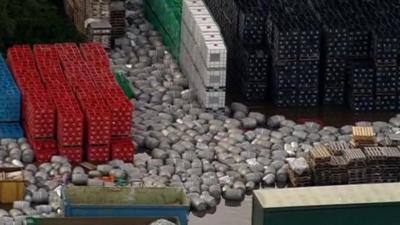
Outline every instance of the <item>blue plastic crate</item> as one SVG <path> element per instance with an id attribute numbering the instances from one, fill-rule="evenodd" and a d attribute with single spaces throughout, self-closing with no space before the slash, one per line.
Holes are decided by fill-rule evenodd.
<path id="1" fill-rule="evenodd" d="M 0 123 L 0 138 L 12 138 L 16 139 L 19 138 L 24 137 L 24 133 L 22 128 L 19 123 Z"/>
<path id="2" fill-rule="evenodd" d="M 21 95 L 19 90 L 3 58 L 0 55 L 0 106 L 1 104 L 0 111 L 0 122 L 16 122 L 20 120 L 21 114 Z"/>

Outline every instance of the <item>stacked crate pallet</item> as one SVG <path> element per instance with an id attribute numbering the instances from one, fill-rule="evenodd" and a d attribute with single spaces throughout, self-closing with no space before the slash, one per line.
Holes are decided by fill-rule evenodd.
<path id="1" fill-rule="evenodd" d="M 322 24 L 322 29 L 324 37 L 323 43 L 324 47 L 323 78 L 323 89 L 322 100 L 324 105 L 344 105 L 346 101 L 345 96 L 347 72 L 346 67 L 349 60 L 360 60 L 367 59 L 369 55 L 369 43 L 370 39 L 366 24 L 362 14 L 358 12 L 352 2 L 346 1 L 322 1 L 312 0 L 312 6 L 317 16 Z M 349 20 L 355 21 L 352 23 L 348 23 Z"/>
<path id="2" fill-rule="evenodd" d="M 272 58 L 272 82 L 268 83 L 273 91 L 271 97 L 277 106 L 316 106 L 321 104 L 326 105 L 348 105 L 354 112 L 377 111 L 393 111 L 400 108 L 399 69 L 398 61 L 400 50 L 399 40 L 400 30 L 400 13 L 396 1 L 386 0 L 352 1 L 330 0 L 289 1 L 273 0 L 262 1 L 226 0 L 204 0 L 220 26 L 228 49 L 235 49 L 228 52 L 228 83 L 234 84 L 228 86 L 228 93 L 232 92 L 234 99 L 238 82 L 245 86 L 249 86 L 246 82 L 242 82 L 244 76 L 234 76 L 243 70 L 242 74 L 256 74 L 253 70 L 247 68 L 247 64 L 257 65 L 259 61 L 242 53 L 244 43 L 250 43 L 254 44 L 267 40 L 266 51 L 268 57 Z M 245 96 L 252 98 L 248 92 Z M 266 38 L 259 38 L 264 34 Z M 366 73 L 365 77 L 359 73 Z M 252 63 L 247 63 L 250 58 Z M 262 71 L 257 67 L 257 72 Z"/>
<path id="3" fill-rule="evenodd" d="M 125 22 L 126 12 L 125 8 L 124 3 L 123 1 L 114 1 L 110 3 L 110 23 L 112 27 L 112 37 L 115 38 L 122 37 L 125 33 Z"/>
<path id="4" fill-rule="evenodd" d="M 81 51 L 88 65 L 90 73 L 90 77 L 94 82 L 98 90 L 101 90 L 101 94 L 105 101 L 111 113 L 111 159 L 120 159 L 126 161 L 132 161 L 135 150 L 131 139 L 132 125 L 131 121 L 133 110 L 134 110 L 132 105 L 116 81 L 110 69 L 107 53 L 105 51 L 99 44 L 93 43 L 85 43 L 80 46 Z"/>
<path id="5" fill-rule="evenodd" d="M 399 81 L 398 77 L 399 73 L 399 68 L 398 59 L 400 51 L 400 42 L 399 38 L 400 32 L 400 22 L 398 19 L 400 15 L 393 2 L 384 0 L 385 1 L 364 1 L 362 7 L 364 12 L 369 20 L 372 35 L 371 40 L 372 44 L 372 58 L 376 67 L 375 88 L 375 111 L 396 111 L 400 107 L 399 96 Z"/>
<path id="6" fill-rule="evenodd" d="M 233 1 L 219 0 L 217 1 L 205 1 L 213 16 L 220 26 L 226 45 L 228 52 L 227 70 L 228 76 L 228 86 L 232 90 L 228 93 L 250 104 L 255 104 L 264 103 L 268 93 L 268 86 L 270 75 L 270 56 L 267 44 L 267 36 L 266 27 L 267 15 L 266 11 L 261 8 L 257 0 L 235 0 Z"/>
<path id="7" fill-rule="evenodd" d="M 307 5 L 300 1 L 294 4 L 288 1 L 284 1 L 280 3 L 275 2 L 271 6 L 267 5 L 264 7 L 272 7 L 270 19 L 267 23 L 268 32 L 271 36 L 269 45 L 272 51 L 274 76 L 273 77 L 274 88 L 273 93 L 274 101 L 275 105 L 283 107 L 297 106 L 298 107 L 313 107 L 319 105 L 319 98 L 320 48 L 321 38 L 319 25 L 316 20 L 314 15 Z"/>
<path id="8" fill-rule="evenodd" d="M 74 91 L 84 115 L 86 128 L 84 132 L 86 150 L 86 158 L 92 162 L 102 162 L 110 160 L 111 123 L 111 114 L 103 98 L 101 98 L 101 92 L 96 87 L 94 83 L 90 78 L 90 73 L 85 62 L 83 61 L 75 61 L 72 60 L 68 61 L 62 61 L 64 71 L 66 78 Z M 67 58 L 69 54 L 62 50 L 63 46 L 61 48 L 57 53 L 61 55 L 66 54 L 63 58 Z"/>
<path id="9" fill-rule="evenodd" d="M 241 83 L 241 96 L 244 100 L 254 102 L 262 102 L 266 99 L 270 67 L 269 63 L 270 59 L 266 45 L 267 41 L 266 22 L 267 19 L 265 11 L 260 7 L 257 1 L 238 1 L 231 4 L 237 4 L 238 14 L 238 25 L 236 29 L 238 37 L 236 43 L 239 47 L 235 57 L 234 64 L 238 66 L 238 71 L 235 75 L 235 80 Z"/>
<path id="10" fill-rule="evenodd" d="M 67 44 L 43 45 L 34 45 L 34 55 L 29 46 L 16 46 L 9 49 L 8 54 L 9 63 L 17 82 L 21 89 L 23 98 L 23 118 L 28 138 L 35 151 L 35 155 L 38 161 L 48 161 L 55 153 L 66 156 L 70 161 L 79 162 L 85 158 L 91 162 L 105 162 L 111 159 L 119 159 L 132 162 L 135 151 L 131 139 L 131 120 L 133 108 L 113 77 L 105 49 L 99 44 L 83 44 L 80 50 L 76 44 L 66 43 Z"/>
<path id="11" fill-rule="evenodd" d="M 348 92 L 348 102 L 349 106 L 353 111 L 358 112 L 366 112 L 375 110 L 374 87 L 374 83 L 375 71 L 373 66 L 369 64 L 363 63 L 354 62 L 349 65 Z"/>
<path id="12" fill-rule="evenodd" d="M 64 156 L 72 162 L 79 162 L 83 160 L 83 136 L 84 126 L 83 115 L 81 111 L 77 100 L 72 89 L 69 85 L 64 75 L 59 57 L 54 45 L 35 45 L 33 49 L 34 49 L 35 58 L 39 73 L 56 107 L 56 136 L 59 154 Z"/>
<path id="13" fill-rule="evenodd" d="M 179 59 L 180 49 L 181 24 L 182 14 L 182 0 L 170 0 L 166 1 L 152 0 L 144 0 L 144 10 L 146 18 L 149 20 L 161 35 L 165 45 L 172 55 L 177 59 Z"/>
<path id="14" fill-rule="evenodd" d="M 28 141 L 33 147 L 37 161 L 48 161 L 53 155 L 57 153 L 57 149 L 55 137 L 56 130 L 55 126 L 56 122 L 55 107 L 49 93 L 42 82 L 36 68 L 36 63 L 31 48 L 25 44 L 21 46 L 15 46 L 8 49 L 7 58 L 12 72 L 22 95 L 22 119 Z"/>
<path id="15" fill-rule="evenodd" d="M 219 29 L 209 12 L 203 1 L 193 0 L 184 0 L 183 3 L 181 31 L 180 62 L 182 70 L 188 77 L 191 86 L 195 91 L 198 99 L 204 108 L 211 110 L 223 110 L 225 106 L 226 74 L 226 66 L 227 54 L 226 47 Z"/>
<path id="16" fill-rule="evenodd" d="M 0 55 L 0 102 L 1 106 L 0 113 L 0 138 L 18 138 L 23 137 L 23 132 L 21 127 L 19 123 L 21 118 L 21 94 L 3 58 Z"/>

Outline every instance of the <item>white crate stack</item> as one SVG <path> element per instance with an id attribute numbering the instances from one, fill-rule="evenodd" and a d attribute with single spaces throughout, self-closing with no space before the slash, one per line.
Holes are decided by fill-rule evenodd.
<path id="1" fill-rule="evenodd" d="M 183 0 L 181 31 L 181 47 L 180 62 L 182 70 L 187 76 L 189 80 L 191 88 L 195 90 L 198 100 L 206 109 L 213 110 L 219 110 L 224 109 L 225 105 L 226 77 L 226 70 L 227 54 L 226 47 L 218 26 L 202 0 Z"/>

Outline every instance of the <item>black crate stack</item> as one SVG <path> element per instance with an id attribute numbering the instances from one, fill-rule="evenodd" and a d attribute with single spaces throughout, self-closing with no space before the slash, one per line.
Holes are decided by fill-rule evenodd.
<path id="1" fill-rule="evenodd" d="M 263 49 L 251 48 L 242 47 L 239 58 L 236 62 L 240 63 L 239 67 L 240 71 L 238 71 L 241 85 L 241 93 L 243 98 L 249 101 L 260 101 L 265 100 L 268 91 L 267 87 L 269 70 L 269 56 L 268 51 Z"/>
<path id="2" fill-rule="evenodd" d="M 222 19 L 223 15 L 222 0 L 204 0 L 204 2 L 207 6 L 215 21 L 221 26 Z M 221 31 L 223 30 L 222 28 Z"/>
<path id="3" fill-rule="evenodd" d="M 112 38 L 117 38 L 122 37 L 125 33 L 125 29 L 126 23 L 125 25 L 126 10 L 123 1 L 112 1 L 110 4 L 110 23 L 112 27 Z"/>
<path id="4" fill-rule="evenodd" d="M 228 90 L 229 95 L 241 91 L 241 96 L 233 95 L 235 99 L 240 98 L 248 103 L 266 103 L 269 98 L 279 107 L 309 107 L 321 105 L 347 105 L 356 112 L 383 111 L 391 111 L 400 110 L 400 76 L 399 72 L 400 32 L 400 2 L 391 0 L 244 0 L 204 0 L 221 28 L 228 50 L 227 78 L 229 83 Z"/>
<path id="5" fill-rule="evenodd" d="M 319 26 L 315 17 L 308 5 L 300 1 L 295 2 L 277 1 L 271 4 L 267 2 L 266 6 L 271 8 L 271 15 L 267 24 L 268 31 L 271 35 L 271 39 L 269 39 L 273 60 L 273 96 L 275 105 L 282 107 L 309 107 L 318 106 L 319 100 L 320 48 L 321 38 Z"/>
<path id="6" fill-rule="evenodd" d="M 323 35 L 322 54 L 323 52 L 322 63 L 322 75 L 323 85 L 321 85 L 322 92 L 321 96 L 323 105 L 344 105 L 346 102 L 346 95 L 347 65 L 349 61 L 355 60 L 359 61 L 362 60 L 366 61 L 369 57 L 370 43 L 370 36 L 363 15 L 359 13 L 357 7 L 350 1 L 328 0 L 310 0 L 310 6 L 316 15 L 321 23 Z"/>
<path id="7" fill-rule="evenodd" d="M 361 1 L 360 6 L 366 16 L 369 20 L 370 29 L 372 34 L 371 55 L 376 67 L 375 88 L 375 111 L 396 111 L 400 105 L 399 98 L 399 76 L 398 60 L 400 44 L 399 37 L 400 39 L 400 13 L 392 1 L 384 0 L 380 1 L 374 0 L 376 1 Z"/>
<path id="8" fill-rule="evenodd" d="M 373 66 L 363 62 L 359 63 L 357 62 L 353 62 L 348 65 L 348 70 L 349 74 L 348 81 L 348 92 L 347 94 L 349 107 L 355 112 L 369 112 L 375 110 L 374 87 L 374 83 L 375 71 Z"/>
<path id="9" fill-rule="evenodd" d="M 269 63 L 270 59 L 268 48 L 266 47 L 267 41 L 267 32 L 266 28 L 267 14 L 260 6 L 257 1 L 251 0 L 241 0 L 237 2 L 238 15 L 237 24 L 237 43 L 240 47 L 236 56 L 235 63 L 238 67 L 235 74 L 236 80 L 241 83 L 241 95 L 244 100 L 252 102 L 260 102 L 264 103 L 267 95 L 268 80 L 270 71 Z"/>
<path id="10" fill-rule="evenodd" d="M 240 88 L 240 98 L 248 103 L 265 103 L 268 89 L 268 82 L 270 70 L 270 55 L 267 47 L 266 26 L 267 14 L 259 5 L 257 0 L 221 0 L 217 1 L 205 1 L 216 20 L 220 25 L 228 50 L 228 66 L 227 70 L 230 89 L 235 92 Z"/>

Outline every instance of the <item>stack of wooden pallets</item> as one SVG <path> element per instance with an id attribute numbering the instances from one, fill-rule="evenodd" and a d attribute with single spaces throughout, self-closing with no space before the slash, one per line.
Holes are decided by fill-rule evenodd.
<path id="1" fill-rule="evenodd" d="M 308 168 L 304 168 L 304 170 L 300 171 L 296 170 L 296 166 L 297 162 L 295 161 L 303 160 L 303 162 L 301 162 L 301 164 L 306 163 L 304 159 L 296 159 L 289 163 L 289 168 L 288 172 L 289 176 L 290 186 L 295 187 L 303 187 L 312 185 L 312 176 L 309 166 Z"/>
<path id="2" fill-rule="evenodd" d="M 310 156 L 309 161 L 312 173 L 313 173 L 314 184 L 317 185 L 326 185 L 331 183 L 331 169 L 330 171 L 331 165 L 330 166 L 331 159 L 331 155 L 327 148 L 323 145 L 319 145 L 315 147 L 310 151 Z"/>
<path id="3" fill-rule="evenodd" d="M 366 183 L 367 181 L 367 172 L 366 157 L 362 150 L 360 149 L 345 149 L 343 154 L 347 162 L 348 182 L 350 184 L 355 184 Z"/>

